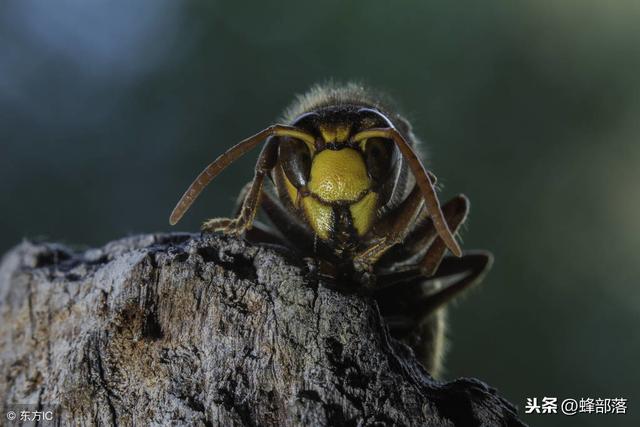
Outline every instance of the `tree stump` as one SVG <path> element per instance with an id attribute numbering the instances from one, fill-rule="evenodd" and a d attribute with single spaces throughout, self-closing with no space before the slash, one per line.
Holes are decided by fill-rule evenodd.
<path id="1" fill-rule="evenodd" d="M 60 244 L 23 242 L 4 256 L 0 269 L 0 313 L 2 320 L 0 340 L 0 391 L 5 407 L 18 403 L 56 406 L 54 421 L 60 424 L 99 425 L 236 425 L 259 426 L 338 425 L 476 426 L 524 425 L 518 420 L 515 408 L 484 383 L 466 378 L 444 383 L 432 379 L 415 358 L 411 349 L 391 337 L 372 298 L 331 288 L 316 280 L 302 261 L 272 247 L 252 245 L 240 239 L 212 235 L 158 234 L 131 237 L 109 243 L 101 249 L 74 251 Z"/>

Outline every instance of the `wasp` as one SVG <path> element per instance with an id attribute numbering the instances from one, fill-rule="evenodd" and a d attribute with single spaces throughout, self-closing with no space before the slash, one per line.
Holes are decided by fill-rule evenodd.
<path id="1" fill-rule="evenodd" d="M 170 224 L 176 224 L 207 185 L 225 168 L 258 145 L 264 144 L 256 164 L 253 178 L 241 191 L 234 218 L 212 218 L 203 223 L 202 230 L 233 235 L 244 235 L 250 240 L 283 245 L 294 249 L 300 255 L 318 260 L 318 272 L 324 277 L 350 280 L 371 291 L 392 334 L 411 346 L 432 376 L 440 373 L 445 348 L 445 306 L 462 291 L 479 282 L 492 263 L 492 256 L 486 251 L 470 251 L 463 253 L 455 237 L 469 212 L 469 200 L 460 194 L 441 206 L 437 196 L 435 175 L 427 170 L 417 154 L 418 141 L 408 121 L 372 92 L 357 84 L 337 85 L 315 86 L 297 99 L 286 111 L 280 123 L 272 125 L 232 147 L 207 166 L 196 178 L 179 201 L 170 216 Z M 269 227 L 255 219 L 260 208 L 273 225 Z M 270 190 L 264 185 L 267 179 L 272 184 Z"/>

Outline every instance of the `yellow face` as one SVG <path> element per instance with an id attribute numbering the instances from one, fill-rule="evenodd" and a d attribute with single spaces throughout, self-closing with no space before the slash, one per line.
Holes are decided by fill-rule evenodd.
<path id="1" fill-rule="evenodd" d="M 309 179 L 304 194 L 300 194 L 293 184 L 285 176 L 286 186 L 292 202 L 301 209 L 305 216 L 306 221 L 320 238 L 326 240 L 331 238 L 337 220 L 336 215 L 336 209 L 347 209 L 350 221 L 358 236 L 362 236 L 368 232 L 375 220 L 378 198 L 378 194 L 372 190 L 372 184 L 362 152 L 357 148 L 349 147 L 345 144 L 350 134 L 348 127 L 320 127 L 321 136 L 327 144 L 333 144 L 332 148 L 326 148 L 318 152 L 312 152 Z"/>

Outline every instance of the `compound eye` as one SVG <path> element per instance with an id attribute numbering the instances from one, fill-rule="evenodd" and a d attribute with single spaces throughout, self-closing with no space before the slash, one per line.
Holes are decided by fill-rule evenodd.
<path id="1" fill-rule="evenodd" d="M 367 170 L 375 188 L 381 186 L 392 172 L 392 166 L 394 162 L 394 145 L 392 141 L 387 139 L 374 137 L 365 140 L 363 149 Z"/>
<path id="2" fill-rule="evenodd" d="M 285 138 L 279 145 L 279 156 L 284 172 L 291 183 L 298 189 L 303 187 L 308 183 L 311 165 L 311 154 L 308 147 L 303 141 L 293 138 Z"/>

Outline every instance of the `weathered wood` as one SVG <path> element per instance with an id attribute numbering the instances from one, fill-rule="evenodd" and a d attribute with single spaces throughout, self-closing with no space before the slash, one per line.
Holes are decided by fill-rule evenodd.
<path id="1" fill-rule="evenodd" d="M 0 267 L 1 334 L 0 339 L 0 395 L 5 403 L 59 403 L 56 417 L 64 424 L 136 425 L 164 424 L 292 426 L 303 425 L 435 425 L 483 426 L 520 425 L 514 407 L 477 379 L 460 379 L 447 383 L 435 382 L 416 361 L 411 350 L 389 336 L 375 304 L 370 298 L 329 288 L 314 280 L 304 263 L 270 248 L 254 246 L 233 238 L 181 234 L 141 235 L 110 243 L 103 248 L 77 252 L 61 245 L 25 242 L 6 254 Z"/>

